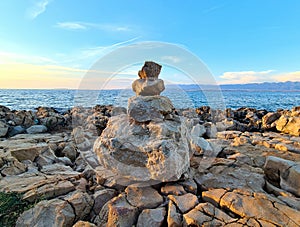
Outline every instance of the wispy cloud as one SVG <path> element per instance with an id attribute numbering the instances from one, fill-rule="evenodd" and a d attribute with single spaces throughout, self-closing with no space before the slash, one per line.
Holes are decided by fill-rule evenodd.
<path id="1" fill-rule="evenodd" d="M 136 36 L 138 37 L 131 38 L 131 39 L 119 42 L 106 46 L 99 46 L 91 48 L 84 49 L 81 53 L 84 58 L 86 58 L 95 57 L 106 53 L 106 51 L 110 51 L 110 50 L 119 46 L 121 46 L 125 44 L 131 43 L 141 38 L 141 36 Z"/>
<path id="2" fill-rule="evenodd" d="M 27 14 L 29 18 L 33 20 L 34 19 L 46 11 L 47 5 L 53 0 L 36 0 L 32 6 L 28 9 Z"/>
<path id="3" fill-rule="evenodd" d="M 217 4 L 219 5 L 215 5 L 209 8 L 203 10 L 202 13 L 207 14 L 207 13 L 211 13 L 212 12 L 220 9 L 224 7 L 226 4 Z"/>
<path id="4" fill-rule="evenodd" d="M 110 32 L 128 32 L 132 30 L 131 26 L 115 24 L 101 23 L 94 23 L 84 22 L 74 21 L 70 21 L 68 22 L 58 22 L 56 25 L 56 27 L 64 29 L 73 30 L 91 29 L 95 29 Z"/>
<path id="5" fill-rule="evenodd" d="M 82 30 L 87 29 L 87 27 L 79 23 L 73 22 L 62 22 L 60 23 L 61 22 L 57 23 L 57 27 L 64 29 L 73 30 Z"/>
<path id="6" fill-rule="evenodd" d="M 17 62 L 24 63 L 43 64 L 55 64 L 58 63 L 54 60 L 46 57 L 40 56 L 31 55 L 27 55 L 11 52 L 6 52 L 0 51 L 0 62 L 2 62 L 2 64 L 7 63 Z"/>

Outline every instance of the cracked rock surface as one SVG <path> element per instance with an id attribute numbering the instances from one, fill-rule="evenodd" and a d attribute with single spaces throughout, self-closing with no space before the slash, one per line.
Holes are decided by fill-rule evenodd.
<path id="1" fill-rule="evenodd" d="M 194 131 L 194 149 L 190 154 L 190 168 L 176 180 L 168 182 L 153 182 L 146 186 L 137 183 L 133 185 L 115 180 L 113 173 L 100 165 L 92 147 L 99 134 L 105 127 L 113 107 L 105 106 L 89 109 L 78 108 L 71 112 L 75 123 L 74 128 L 63 128 L 45 133 L 27 134 L 26 132 L 5 138 L 0 139 L 0 193 L 16 192 L 22 195 L 22 199 L 32 204 L 31 208 L 20 213 L 15 226 L 152 226 L 225 226 L 229 227 L 244 226 L 300 226 L 300 188 L 299 184 L 300 174 L 299 169 L 300 157 L 299 148 L 300 140 L 295 129 L 290 126 L 295 120 L 295 111 L 290 115 L 289 125 L 283 127 L 286 133 L 278 132 L 273 123 L 279 124 L 282 120 L 278 114 L 270 114 L 264 118 L 263 125 L 273 131 L 245 130 L 236 126 L 224 129 L 224 120 L 219 125 L 216 116 L 210 116 L 202 109 L 201 116 L 194 110 L 178 110 L 178 115 L 188 118 L 186 124 L 187 130 Z M 245 123 L 246 117 L 240 110 L 235 112 L 234 118 L 240 117 Z M 44 109 L 43 115 L 50 117 L 58 113 L 46 115 L 49 110 Z M 116 110 L 114 114 L 123 114 L 122 110 Z M 8 110 L 2 108 L 1 116 L 8 116 L 2 113 Z M 208 117 L 213 117 L 217 122 L 210 121 Z M 33 125 L 28 119 L 25 124 Z"/>

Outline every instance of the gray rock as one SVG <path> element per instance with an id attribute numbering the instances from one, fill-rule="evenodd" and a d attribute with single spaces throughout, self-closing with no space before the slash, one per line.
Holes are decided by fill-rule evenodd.
<path id="1" fill-rule="evenodd" d="M 72 227 L 96 227 L 96 225 L 92 223 L 85 221 L 79 221 L 75 223 Z"/>
<path id="2" fill-rule="evenodd" d="M 183 226 L 205 226 L 209 223 L 209 226 L 225 226 L 226 224 L 233 223 L 237 221 L 237 219 L 234 219 L 219 209 L 208 203 L 202 203 L 198 205 L 194 208 L 194 209 L 187 213 L 183 215 L 183 217 L 184 221 Z"/>
<path id="3" fill-rule="evenodd" d="M 19 125 L 17 126 L 12 127 L 12 129 L 8 132 L 8 136 L 10 137 L 14 136 L 18 134 L 24 133 L 25 132 L 25 128 Z"/>
<path id="4" fill-rule="evenodd" d="M 93 205 L 93 201 L 91 197 L 85 192 L 77 191 L 75 191 L 71 193 L 64 197 L 64 200 L 71 204 L 74 209 L 76 219 L 74 220 L 76 221 L 80 220 L 84 220 L 89 214 L 91 210 Z"/>
<path id="5" fill-rule="evenodd" d="M 112 111 L 111 112 L 111 116 L 117 116 L 122 114 L 126 114 L 127 113 L 127 109 L 123 107 L 113 107 Z"/>
<path id="6" fill-rule="evenodd" d="M 135 207 L 130 205 L 126 200 L 125 196 L 121 194 L 110 201 L 108 205 L 108 219 L 107 226 L 119 226 L 130 227 L 136 223 L 138 216 L 138 208 Z"/>
<path id="7" fill-rule="evenodd" d="M 1 121 L 0 122 L 0 137 L 2 137 L 6 136 L 7 133 L 9 128 L 7 124 Z"/>
<path id="8" fill-rule="evenodd" d="M 42 142 L 40 143 L 30 143 L 23 141 L 25 142 L 21 143 L 17 142 L 11 146 L 9 146 L 8 151 L 10 151 L 11 155 L 18 159 L 19 161 L 28 160 L 34 161 L 35 158 L 48 149 L 49 149 L 47 144 Z"/>
<path id="9" fill-rule="evenodd" d="M 167 97 L 161 96 L 136 96 L 138 97 L 133 97 L 129 98 L 128 103 L 128 115 L 136 121 L 139 122 L 145 122 L 157 119 L 163 119 L 165 115 L 169 114 L 170 113 L 174 110 L 174 108 L 171 102 Z"/>
<path id="10" fill-rule="evenodd" d="M 276 186 L 280 186 L 283 189 L 289 192 L 293 193 L 297 196 L 300 196 L 300 165 L 299 163 L 287 160 L 277 157 L 272 156 L 268 156 L 265 163 L 264 170 L 266 176 L 269 181 Z"/>
<path id="11" fill-rule="evenodd" d="M 166 216 L 166 211 L 164 207 L 160 207 L 162 208 L 152 209 L 144 209 L 138 218 L 137 227 L 151 227 L 155 226 L 159 227 L 162 226 L 164 220 L 165 214 Z"/>
<path id="12" fill-rule="evenodd" d="M 160 95 L 160 94 L 165 88 L 163 80 L 159 79 L 153 80 L 142 79 L 138 79 L 133 82 L 132 87 L 133 91 L 139 96 L 139 95 L 144 96 L 149 96 Z"/>
<path id="13" fill-rule="evenodd" d="M 182 225 L 182 214 L 179 213 L 176 208 L 175 204 L 170 200 L 169 199 L 168 207 L 168 211 L 167 220 L 168 226 L 177 227 L 183 226 Z"/>
<path id="14" fill-rule="evenodd" d="M 141 124 L 131 123 L 129 117 L 125 115 L 121 115 L 116 117 L 111 117 L 108 123 L 108 127 L 103 131 L 101 136 L 94 142 L 94 150 L 98 157 L 100 164 L 125 178 L 137 181 L 147 182 L 151 180 L 155 180 L 164 182 L 172 180 L 178 180 L 184 172 L 188 170 L 190 156 L 189 152 L 188 135 L 188 130 L 183 120 L 179 122 L 166 120 L 158 123 L 151 122 L 148 124 Z"/>
<path id="15" fill-rule="evenodd" d="M 126 188 L 125 192 L 126 192 L 128 202 L 132 205 L 141 209 L 150 208 L 154 208 L 158 206 L 163 203 L 163 198 L 156 190 L 151 187 L 140 187 L 132 185 L 131 185 Z"/>
<path id="16" fill-rule="evenodd" d="M 23 213 L 18 219 L 16 223 L 16 227 L 22 227 L 43 226 L 55 226 L 59 227 L 68 226 L 72 226 L 75 218 L 75 215 L 72 206 L 66 201 L 59 199 L 55 199 L 49 200 L 39 202 L 35 207 L 28 210 Z"/>
<path id="17" fill-rule="evenodd" d="M 190 193 L 185 194 L 180 196 L 170 195 L 167 197 L 174 202 L 182 213 L 185 213 L 195 207 L 199 202 L 197 196 L 194 195 Z"/>
<path id="18" fill-rule="evenodd" d="M 93 196 L 94 200 L 94 204 L 93 209 L 96 214 L 98 214 L 101 210 L 105 203 L 106 203 L 111 199 L 117 195 L 116 190 L 112 189 L 103 189 L 105 190 L 100 190 L 95 192 Z"/>
<path id="19" fill-rule="evenodd" d="M 261 223 L 264 221 L 272 224 L 275 226 L 299 226 L 300 220 L 300 212 L 287 206 L 280 202 L 274 197 L 272 197 L 264 193 L 253 193 L 239 189 L 229 192 L 225 193 L 220 199 L 219 205 L 225 210 L 229 210 L 233 213 L 241 217 L 250 218 L 255 217 L 255 219 Z M 261 226 L 266 226 L 268 225 L 261 224 Z"/>
<path id="20" fill-rule="evenodd" d="M 183 187 L 182 185 L 176 184 L 169 184 L 171 183 L 164 185 L 166 186 L 161 187 L 161 193 L 165 195 L 170 195 L 168 194 L 175 195 L 181 195 L 186 193 L 186 192 Z"/>
<path id="21" fill-rule="evenodd" d="M 34 125 L 26 129 L 26 132 L 29 134 L 35 134 L 47 132 L 47 130 L 48 130 L 46 126 L 42 125 Z"/>

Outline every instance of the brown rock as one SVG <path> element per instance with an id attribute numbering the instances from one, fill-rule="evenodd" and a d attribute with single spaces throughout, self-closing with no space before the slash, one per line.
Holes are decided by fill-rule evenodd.
<path id="1" fill-rule="evenodd" d="M 154 62 L 150 61 L 146 61 L 144 64 L 144 65 L 140 71 L 139 70 L 138 74 L 141 79 L 148 79 L 153 80 L 157 79 L 160 73 L 162 66 Z"/>

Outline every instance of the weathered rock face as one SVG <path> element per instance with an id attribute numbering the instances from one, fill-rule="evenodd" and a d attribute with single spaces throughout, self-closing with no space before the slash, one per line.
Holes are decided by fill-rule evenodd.
<path id="1" fill-rule="evenodd" d="M 151 62 L 146 62 L 142 70 L 139 72 L 140 80 L 145 80 L 144 86 L 141 90 L 134 82 L 133 87 L 138 96 L 130 98 L 128 102 L 128 115 L 123 114 L 115 117 L 111 117 L 106 128 L 94 144 L 94 150 L 97 154 L 100 164 L 116 173 L 116 177 L 125 178 L 135 181 L 139 181 L 144 182 L 153 180 L 163 182 L 174 180 L 178 180 L 184 172 L 188 170 L 190 157 L 189 150 L 189 131 L 184 118 L 175 114 L 173 105 L 167 97 L 159 96 L 156 90 L 150 85 L 156 81 L 161 67 L 155 63 Z M 140 89 L 137 93 L 136 89 Z"/>
<path id="2" fill-rule="evenodd" d="M 123 176 L 136 181 L 146 181 L 153 180 L 162 181 L 177 180 L 189 168 L 189 146 L 187 138 L 187 128 L 184 121 L 178 122 L 168 120 L 159 122 L 151 122 L 148 124 L 132 123 L 127 115 L 119 115 L 121 116 L 111 118 L 107 127 L 96 141 L 94 145 L 94 150 L 97 154 L 100 163 L 106 167 Z"/>
<path id="3" fill-rule="evenodd" d="M 58 199 L 54 199 L 47 201 L 42 201 L 33 208 L 25 212 L 19 217 L 17 221 L 16 226 L 24 226 L 28 227 L 33 226 L 72 226 L 73 222 L 74 222 L 75 216 L 72 206 L 66 201 Z"/>
<path id="4" fill-rule="evenodd" d="M 175 109 L 172 104 L 170 100 L 166 97 L 162 96 L 139 96 L 135 97 L 131 97 L 128 101 L 128 115 L 136 121 L 139 122 L 145 122 L 157 119 L 164 119 L 166 115 L 170 114 Z"/>
<path id="5" fill-rule="evenodd" d="M 300 196 L 300 163 L 295 162 L 276 157 L 270 156 L 266 159 L 266 162 L 264 168 L 267 179 L 275 186 L 280 187 L 285 190 L 295 194 L 296 196 Z"/>

